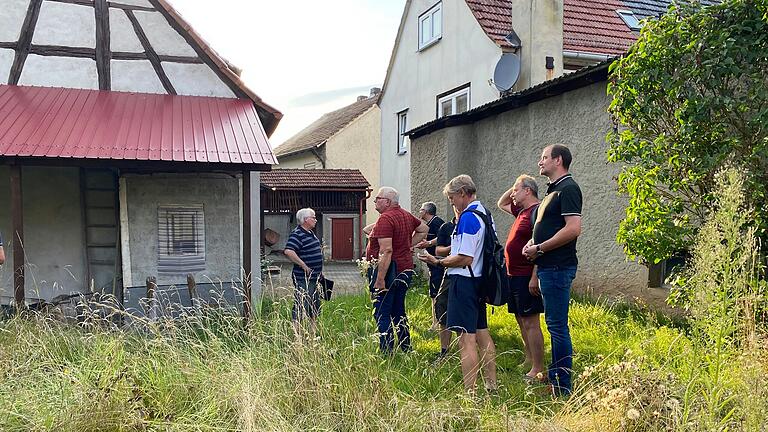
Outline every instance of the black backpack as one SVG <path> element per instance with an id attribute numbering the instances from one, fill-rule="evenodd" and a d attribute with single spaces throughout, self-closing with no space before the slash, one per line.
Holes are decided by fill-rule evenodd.
<path id="1" fill-rule="evenodd" d="M 485 228 L 483 254 L 483 263 L 482 274 L 478 277 L 480 285 L 480 296 L 486 303 L 495 306 L 500 306 L 506 304 L 510 297 L 511 291 L 507 275 L 504 247 L 499 242 L 491 221 L 491 217 L 487 210 L 485 214 L 476 210 L 468 210 L 484 220 Z M 470 265 L 469 270 L 472 277 L 476 277 L 473 273 Z"/>

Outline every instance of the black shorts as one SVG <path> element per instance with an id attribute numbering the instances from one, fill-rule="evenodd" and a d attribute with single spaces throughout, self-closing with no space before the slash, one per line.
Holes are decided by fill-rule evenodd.
<path id="1" fill-rule="evenodd" d="M 435 305 L 434 309 L 435 317 L 441 326 L 446 327 L 447 322 L 448 300 L 450 287 L 452 284 L 452 279 L 446 276 L 443 279 L 442 283 L 439 288 L 437 295 L 435 298 Z"/>
<path id="2" fill-rule="evenodd" d="M 525 316 L 539 314 L 544 312 L 543 300 L 541 296 L 533 296 L 528 289 L 528 285 L 530 280 L 530 276 L 509 276 L 509 280 L 511 295 L 508 305 L 508 309 L 509 313 Z"/>
<path id="3" fill-rule="evenodd" d="M 441 285 L 445 271 L 444 267 L 433 267 L 429 266 L 429 296 L 433 299 L 437 297 L 439 289 Z"/>
<path id="4" fill-rule="evenodd" d="M 488 328 L 485 302 L 480 299 L 477 283 L 473 278 L 456 275 L 449 275 L 452 280 L 448 295 L 447 327 L 457 333 L 465 333 L 474 334 L 479 330 Z"/>

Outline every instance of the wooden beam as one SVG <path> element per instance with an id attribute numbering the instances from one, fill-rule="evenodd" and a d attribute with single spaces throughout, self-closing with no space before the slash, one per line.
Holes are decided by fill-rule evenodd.
<path id="1" fill-rule="evenodd" d="M 162 55 L 158 55 L 160 61 L 165 62 L 169 62 L 191 64 L 205 64 L 200 58 L 191 56 L 180 56 Z"/>
<path id="2" fill-rule="evenodd" d="M 180 56 L 162 55 L 158 55 L 160 62 L 165 62 L 189 64 L 205 64 L 200 58 L 192 56 Z M 111 55 L 112 59 L 119 60 L 148 60 L 146 53 L 142 52 L 141 53 L 123 52 L 112 52 Z"/>
<path id="3" fill-rule="evenodd" d="M 54 2 L 73 4 L 85 6 L 93 7 L 94 5 L 93 1 L 87 0 L 47 0 L 50 1 L 56 1 Z"/>
<path id="4" fill-rule="evenodd" d="M 96 39 L 95 56 L 100 90 L 111 90 L 111 75 L 110 64 L 111 60 L 110 37 L 110 29 L 109 10 L 106 0 L 94 0 L 94 11 L 96 22 Z"/>
<path id="5" fill-rule="evenodd" d="M 124 4 L 117 2 L 112 1 L 108 1 L 108 6 L 114 8 L 118 8 L 118 9 L 138 11 L 157 12 L 154 8 L 135 5 Z"/>
<path id="6" fill-rule="evenodd" d="M 24 246 L 23 213 L 22 178 L 21 165 L 12 165 L 10 168 L 10 190 L 12 228 L 13 236 L 13 257 L 14 279 L 14 297 L 17 310 L 22 310 L 25 306 L 25 261 Z"/>
<path id="7" fill-rule="evenodd" d="M 17 85 L 19 81 L 24 64 L 29 53 L 34 32 L 43 0 L 30 0 L 27 12 L 22 27 L 18 44 L 18 48 L 15 53 L 14 60 L 10 72 L 8 84 Z"/>
<path id="8" fill-rule="evenodd" d="M 16 42 L 0 42 L 0 48 L 7 49 L 17 49 L 18 45 L 18 43 Z"/>
<path id="9" fill-rule="evenodd" d="M 251 303 L 252 299 L 252 292 L 253 270 L 251 265 L 252 259 L 252 246 L 251 203 L 251 175 L 250 171 L 243 171 L 242 181 L 243 223 L 243 267 L 244 271 L 243 286 L 245 300 L 243 310 L 243 315 L 246 320 L 250 319 L 251 315 L 252 307 Z"/>
<path id="10" fill-rule="evenodd" d="M 160 80 L 168 94 L 177 95 L 176 91 L 162 67 L 160 59 L 151 44 L 134 13 L 132 9 L 124 9 L 124 11 L 128 17 L 144 49 L 148 59 L 152 65 Z"/>
<path id="11" fill-rule="evenodd" d="M 46 56 L 72 57 L 81 58 L 85 58 L 96 59 L 96 50 L 92 48 L 59 46 L 53 45 L 31 45 L 28 50 L 30 54 Z"/>

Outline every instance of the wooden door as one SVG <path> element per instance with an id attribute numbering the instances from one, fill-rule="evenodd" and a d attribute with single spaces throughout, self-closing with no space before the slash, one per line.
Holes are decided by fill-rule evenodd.
<path id="1" fill-rule="evenodd" d="M 332 240 L 331 251 L 332 259 L 337 260 L 353 260 L 353 240 L 354 236 L 353 231 L 353 218 L 332 218 Z"/>

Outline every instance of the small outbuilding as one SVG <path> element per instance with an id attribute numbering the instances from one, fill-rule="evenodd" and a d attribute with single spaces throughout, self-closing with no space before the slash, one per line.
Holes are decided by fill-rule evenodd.
<path id="1" fill-rule="evenodd" d="M 277 241 L 269 247 L 269 251 L 282 251 L 290 231 L 296 226 L 295 215 L 299 209 L 308 207 L 315 210 L 318 222 L 315 230 L 318 237 L 322 239 L 325 259 L 343 261 L 350 261 L 360 257 L 363 243 L 362 226 L 361 221 L 365 222 L 366 206 L 366 199 L 370 197 L 370 184 L 358 169 L 280 169 L 261 174 L 261 200 L 265 228 L 277 233 Z"/>

